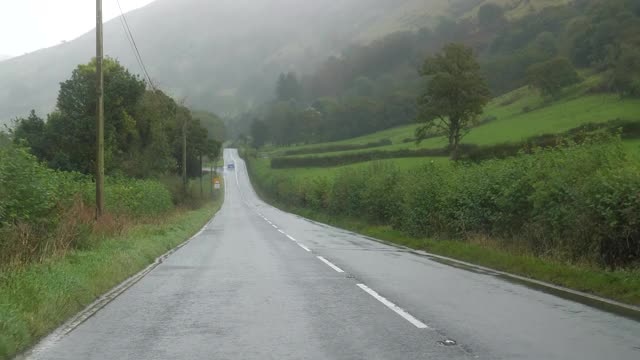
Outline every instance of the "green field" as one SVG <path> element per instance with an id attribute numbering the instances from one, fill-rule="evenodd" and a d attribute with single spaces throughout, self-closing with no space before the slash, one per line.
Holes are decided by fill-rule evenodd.
<path id="1" fill-rule="evenodd" d="M 634 121 L 640 121 L 640 99 L 620 99 L 617 95 L 607 94 L 584 95 L 589 87 L 598 79 L 591 77 L 581 84 L 567 90 L 564 99 L 548 104 L 535 90 L 527 88 L 520 89 L 495 99 L 488 105 L 482 118 L 493 120 L 475 128 L 463 139 L 463 144 L 490 145 L 519 142 L 536 135 L 561 133 L 588 123 L 600 123 L 618 119 Z M 362 153 L 374 150 L 378 151 L 425 148 L 441 148 L 447 145 L 444 137 L 427 139 L 418 145 L 412 141 L 417 125 L 407 125 L 347 140 L 327 143 L 283 148 L 274 148 L 266 149 L 267 154 L 274 156 L 287 150 L 296 149 L 310 149 L 321 146 L 353 144 L 366 144 L 388 138 L 394 144 L 377 148 L 318 153 L 307 155 L 295 155 L 291 157 L 326 156 L 350 153 Z M 628 149 L 635 150 L 631 144 Z"/>
<path id="2" fill-rule="evenodd" d="M 399 170 L 409 170 L 424 166 L 432 162 L 445 163 L 449 161 L 446 157 L 424 157 L 422 158 L 398 158 L 370 161 L 349 165 L 327 168 L 309 167 L 311 168 L 273 169 L 270 168 L 270 159 L 263 158 L 255 160 L 255 169 L 260 175 L 275 174 L 284 174 L 289 177 L 299 179 L 323 177 L 332 177 L 340 171 L 347 168 L 354 169 L 366 169 L 374 162 L 385 164 L 391 164 Z"/>

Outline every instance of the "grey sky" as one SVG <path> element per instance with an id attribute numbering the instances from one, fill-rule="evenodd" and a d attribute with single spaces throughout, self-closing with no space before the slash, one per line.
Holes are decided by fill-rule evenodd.
<path id="1" fill-rule="evenodd" d="M 0 0 L 0 55 L 9 55 L 16 56 L 39 49 L 56 45 L 62 42 L 71 40 L 95 28 L 95 7 L 96 1 L 92 0 Z M 117 4 L 116 0 L 103 0 L 105 22 L 119 15 Z M 152 2 L 154 0 L 120 0 L 123 10 L 127 12 Z"/>

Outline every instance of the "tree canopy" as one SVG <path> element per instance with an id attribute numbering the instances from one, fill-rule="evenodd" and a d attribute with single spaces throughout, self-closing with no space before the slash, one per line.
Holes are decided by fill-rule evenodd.
<path id="1" fill-rule="evenodd" d="M 207 141 L 209 136 L 224 136 L 224 124 L 215 114 L 204 114 L 212 133 L 197 120 L 188 108 L 179 105 L 170 97 L 159 90 L 147 90 L 145 82 L 120 65 L 116 60 L 107 58 L 104 62 L 105 96 L 105 169 L 108 174 L 123 174 L 135 177 L 147 177 L 179 171 L 182 166 L 181 147 L 183 122 L 187 124 L 188 140 L 187 159 L 190 176 L 199 176 L 199 157 L 207 154 L 209 145 Z M 47 116 L 46 123 L 33 112 L 27 118 L 17 119 L 13 134 L 14 142 L 20 142 L 30 147 L 33 154 L 54 169 L 93 174 L 96 149 L 95 114 L 96 110 L 95 93 L 96 70 L 94 61 L 75 68 L 70 78 L 61 84 L 56 110 Z"/>
<path id="2" fill-rule="evenodd" d="M 481 74 L 480 67 L 473 54 L 472 50 L 460 44 L 449 44 L 443 48 L 442 52 L 426 59 L 420 71 L 420 75 L 426 78 L 427 82 L 425 90 L 418 100 L 420 107 L 419 120 L 423 124 L 415 131 L 418 141 L 436 132 L 442 131 L 447 135 L 453 159 L 457 158 L 459 144 L 469 128 L 477 119 L 490 99 L 490 92 L 485 80 Z"/>
<path id="3" fill-rule="evenodd" d="M 527 72 L 529 84 L 541 91 L 543 95 L 553 98 L 557 98 L 561 93 L 562 89 L 579 81 L 579 77 L 577 72 L 569 60 L 565 58 L 555 58 L 550 60 L 530 66 Z"/>

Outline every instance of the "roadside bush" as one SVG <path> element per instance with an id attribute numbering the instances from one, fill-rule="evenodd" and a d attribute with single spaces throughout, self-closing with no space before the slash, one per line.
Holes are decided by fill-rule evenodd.
<path id="1" fill-rule="evenodd" d="M 336 175 L 329 193 L 329 210 L 334 214 L 341 214 L 349 216 L 359 216 L 363 215 L 362 211 L 364 202 L 364 191 L 367 185 L 368 176 L 366 172 L 354 169 L 347 168 Z"/>
<path id="2" fill-rule="evenodd" d="M 392 166 L 374 163 L 367 168 L 344 168 L 332 179 L 300 181 L 282 174 L 267 172 L 267 183 L 253 176 L 260 184 L 261 192 L 283 204 L 296 207 L 304 206 L 339 216 L 356 217 L 380 224 L 388 224 L 413 236 L 465 240 L 479 235 L 496 239 L 506 247 L 525 250 L 536 255 L 574 262 L 588 262 L 610 267 L 636 266 L 640 261 L 640 165 L 628 158 L 619 138 L 605 131 L 592 136 L 583 137 L 580 144 L 567 140 L 554 147 L 531 148 L 512 157 L 475 163 L 431 163 L 420 169 L 409 172 L 400 172 Z"/>
<path id="3" fill-rule="evenodd" d="M 362 205 L 364 209 L 364 214 L 372 221 L 376 223 L 382 223 L 396 217 L 400 202 L 395 192 L 395 188 L 400 178 L 400 173 L 396 166 L 392 164 L 383 162 L 374 162 L 365 171 L 365 179 L 366 183 L 363 189 L 362 196 Z"/>
<path id="4" fill-rule="evenodd" d="M 107 228 L 115 228 L 106 223 L 116 222 L 115 216 L 131 219 L 161 215 L 173 208 L 170 192 L 160 182 L 153 180 L 141 180 L 126 178 L 106 178 L 105 195 L 107 214 L 101 224 L 95 224 L 93 207 L 95 203 L 94 193 L 95 185 L 90 177 L 77 173 L 51 170 L 41 163 L 24 148 L 9 146 L 0 150 L 0 267 L 12 263 L 25 263 L 31 261 L 39 261 L 52 254 L 62 253 L 70 248 L 86 246 L 86 238 L 100 226 Z"/>
<path id="5" fill-rule="evenodd" d="M 36 158 L 22 148 L 9 147 L 0 150 L 0 226 L 14 225 L 20 222 L 40 223 L 45 222 L 54 222 L 56 218 L 51 216 L 59 202 L 64 199 L 71 186 L 72 177 L 48 169 L 37 162 Z"/>

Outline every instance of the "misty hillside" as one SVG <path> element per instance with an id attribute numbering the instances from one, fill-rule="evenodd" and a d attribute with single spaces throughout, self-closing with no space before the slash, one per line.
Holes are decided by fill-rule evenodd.
<path id="1" fill-rule="evenodd" d="M 310 1 L 282 0 L 158 0 L 152 4 L 128 14 L 128 20 L 151 77 L 157 85 L 178 98 L 184 98 L 193 107 L 225 114 L 234 113 L 270 95 L 273 84 L 279 72 L 293 70 L 300 72 L 310 72 L 329 55 L 337 53 L 350 43 L 370 41 L 391 32 L 434 25 L 441 16 L 473 16 L 473 11 L 486 0 L 316 0 Z M 0 63 L 0 122 L 24 115 L 33 107 L 42 114 L 51 111 L 55 103 L 59 83 L 69 77 L 72 70 L 78 64 L 88 62 L 95 52 L 93 31 L 73 41 L 9 60 Z M 119 60 L 134 73 L 140 72 L 119 18 L 105 24 L 105 54 Z M 522 4 L 531 4 L 537 1 L 499 0 L 518 12 Z"/>

